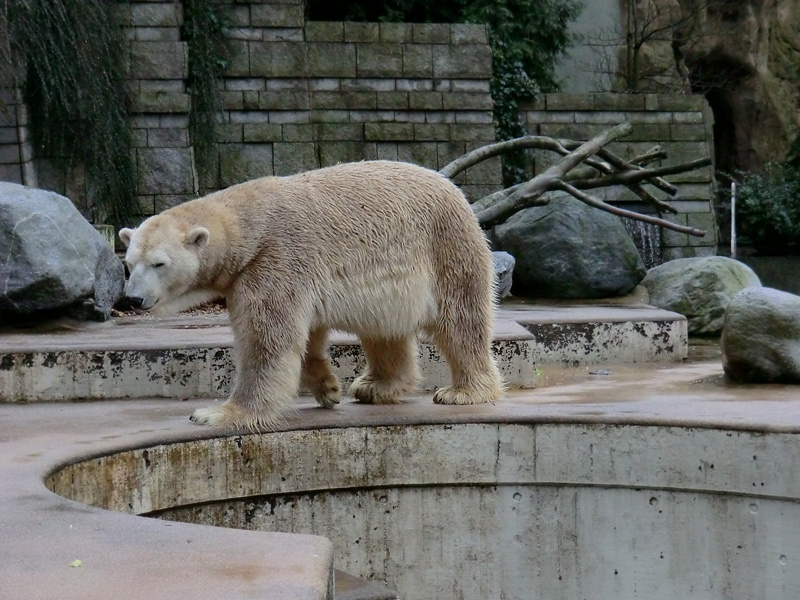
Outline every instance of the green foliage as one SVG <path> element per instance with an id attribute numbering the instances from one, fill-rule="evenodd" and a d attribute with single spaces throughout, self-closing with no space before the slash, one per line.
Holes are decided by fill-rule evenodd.
<path id="1" fill-rule="evenodd" d="M 533 97 L 536 92 L 558 91 L 559 84 L 555 76 L 555 62 L 570 45 L 567 25 L 579 15 L 581 4 L 575 0 L 477 0 L 465 4 L 464 21 L 488 24 L 491 35 L 493 62 L 492 96 L 494 101 L 494 118 L 497 140 L 506 140 L 526 135 L 527 131 L 519 119 L 519 101 Z M 503 177 L 505 185 L 510 186 L 528 179 L 527 167 L 530 162 L 528 152 L 520 151 L 503 156 Z"/>
<path id="2" fill-rule="evenodd" d="M 196 163 L 201 173 L 210 173 L 216 154 L 216 131 L 221 111 L 219 92 L 222 74 L 227 64 L 227 56 L 223 39 L 223 24 L 218 12 L 219 0 L 183 0 L 185 17 L 182 32 L 184 38 L 187 42 L 189 56 L 188 69 L 188 90 L 191 96 L 191 104 L 189 118 L 189 133 L 194 147 Z"/>
<path id="3" fill-rule="evenodd" d="M 537 87 L 525 71 L 522 61 L 503 39 L 492 38 L 493 76 L 491 84 L 491 90 L 493 101 L 493 114 L 497 140 L 506 140 L 524 136 L 528 133 L 524 125 L 519 120 L 519 102 L 534 95 Z M 529 152 L 524 150 L 503 154 L 503 180 L 506 186 L 510 186 L 528 179 Z"/>
<path id="4" fill-rule="evenodd" d="M 759 253 L 766 255 L 800 254 L 800 171 L 788 162 L 781 164 L 768 164 L 762 172 L 740 173 L 737 182 L 736 205 L 737 218 L 741 224 L 741 230 L 750 240 Z"/>
<path id="5" fill-rule="evenodd" d="M 111 14 L 113 4 L 107 0 L 18 0 L 8 3 L 8 22 L 14 49 L 25 62 L 27 75 L 24 85 L 24 97 L 31 113 L 31 131 L 37 150 L 48 157 L 66 157 L 84 164 L 87 176 L 87 194 L 97 210 L 94 219 L 118 226 L 132 223 L 135 186 L 134 167 L 131 155 L 131 132 L 127 111 L 123 72 L 120 30 Z"/>
<path id="6" fill-rule="evenodd" d="M 388 21 L 402 22 L 485 23 L 489 26 L 493 56 L 493 73 L 492 90 L 496 135 L 499 140 L 511 139 L 526 134 L 525 127 L 519 122 L 518 105 L 520 100 L 532 97 L 535 92 L 558 91 L 559 85 L 555 73 L 555 63 L 571 43 L 567 29 L 570 22 L 576 18 L 582 7 L 580 0 L 391 0 L 383 3 L 370 0 L 346 0 L 338 2 L 309 0 L 310 18 L 317 20 Z M 525 153 L 504 156 L 504 179 L 507 186 L 525 179 Z"/>
<path id="7" fill-rule="evenodd" d="M 520 64 L 527 77 L 540 92 L 558 91 L 559 85 L 554 72 L 556 62 L 571 43 L 568 31 L 568 24 L 577 17 L 583 4 L 576 0 L 462 0 L 464 22 L 488 24 L 494 45 L 500 43 L 503 47 L 502 61 L 513 71 Z"/>

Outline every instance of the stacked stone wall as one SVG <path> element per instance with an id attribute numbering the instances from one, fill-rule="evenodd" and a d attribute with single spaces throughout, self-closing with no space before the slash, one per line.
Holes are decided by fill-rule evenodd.
<path id="1" fill-rule="evenodd" d="M 138 212 L 142 218 L 204 193 L 259 176 L 289 174 L 346 161 L 381 158 L 408 161 L 437 169 L 469 150 L 494 140 L 490 91 L 491 56 L 486 27 L 478 25 L 443 24 L 305 22 L 302 0 L 231 1 L 221 4 L 228 60 L 220 86 L 223 114 L 219 127 L 217 155 L 210 168 L 198 173 L 189 131 L 188 46 L 182 36 L 183 6 L 179 1 L 136 0 L 113 5 L 124 33 L 131 103 Z M 587 94 L 546 94 L 521 107 L 521 115 L 530 133 L 583 140 L 624 120 L 634 123 L 634 133 L 612 147 L 627 157 L 661 145 L 670 154 L 665 163 L 696 159 L 711 153 L 711 114 L 702 98 L 690 96 Z M 94 216 L 86 198 L 86 184 L 81 169 L 66 170 L 58 161 L 33 156 L 19 92 L 8 87 L 0 92 L 0 178 L 35 185 L 67 194 L 91 221 Z M 712 192 L 711 169 L 670 177 L 680 188 L 675 221 L 709 230 L 710 235 L 701 240 L 670 232 L 663 234 L 666 258 L 714 253 L 716 238 L 710 200 Z M 496 157 L 460 175 L 456 181 L 473 200 L 501 187 L 500 161 Z M 653 211 L 622 189 L 610 189 L 605 198 L 636 210 Z M 552 156 L 536 156 L 537 169 L 552 161 Z"/>
<path id="2" fill-rule="evenodd" d="M 206 173 L 203 182 L 206 187 L 223 187 L 254 175 L 282 175 L 346 161 L 381 158 L 414 162 L 437 170 L 471 148 L 494 140 L 490 89 L 491 57 L 484 25 L 314 22 L 304 23 L 300 5 L 275 5 L 252 4 L 230 6 L 226 19 L 238 25 L 229 32 L 228 49 L 232 60 L 225 73 L 223 98 L 225 114 L 218 173 Z M 469 196 L 477 197 L 500 184 L 500 162 L 495 158 L 482 168 L 466 174 L 459 182 Z"/>

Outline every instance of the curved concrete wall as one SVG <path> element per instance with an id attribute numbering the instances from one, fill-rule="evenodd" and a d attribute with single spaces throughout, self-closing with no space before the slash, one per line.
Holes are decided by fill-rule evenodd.
<path id="1" fill-rule="evenodd" d="M 233 527 L 321 534 L 333 539 L 337 567 L 356 575 L 388 581 L 407 598 L 800 598 L 800 465 L 795 434 L 659 426 L 551 423 L 466 423 L 308 430 L 192 441 L 129 451 L 71 465 L 51 475 L 46 483 L 53 491 L 81 502 L 125 512 Z"/>

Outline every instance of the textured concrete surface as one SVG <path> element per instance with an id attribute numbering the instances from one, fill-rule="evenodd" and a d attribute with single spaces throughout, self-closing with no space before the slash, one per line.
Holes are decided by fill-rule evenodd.
<path id="1" fill-rule="evenodd" d="M 241 433 L 192 426 L 187 417 L 203 400 L 146 399 L 84 403 L 0 404 L 0 574 L 2 598 L 250 598 L 325 598 L 331 544 L 322 538 L 239 531 L 152 520 L 101 510 L 59 497 L 45 488 L 44 478 L 66 464 L 115 452 L 215 437 L 234 446 Z M 436 406 L 420 396 L 398 406 L 365 406 L 347 402 L 331 412 L 301 400 L 296 414 L 289 417 L 283 429 L 298 431 L 296 441 L 314 450 L 313 432 L 344 428 L 438 424 L 445 428 L 468 423 L 535 424 L 540 483 L 590 483 L 596 486 L 689 489 L 693 486 L 717 493 L 756 493 L 793 501 L 800 497 L 794 452 L 800 427 L 800 392 L 793 386 L 735 386 L 725 382 L 718 359 L 697 362 L 579 369 L 545 374 L 546 385 L 540 389 L 513 393 L 497 404 L 462 408 Z M 675 430 L 716 432 L 716 436 L 674 436 L 683 460 L 675 460 L 655 441 Z M 325 458 L 332 478 L 339 477 L 338 464 L 358 465 L 351 448 L 339 447 Z M 605 440 L 605 453 L 595 455 L 595 469 L 577 460 L 586 451 L 581 440 Z M 135 481 L 109 479 L 100 487 L 123 496 L 135 488 Z M 758 460 L 734 451 L 740 438 L 736 432 L 752 432 L 746 449 L 756 443 Z M 416 448 L 399 442 L 396 466 L 400 475 Z M 479 437 L 467 434 L 458 443 L 472 452 L 485 453 Z M 692 456 L 715 465 L 710 474 L 697 468 Z M 313 463 L 296 463 L 291 475 L 307 473 Z M 224 464 L 200 462 L 197 467 L 226 470 Z M 204 489 L 204 476 L 185 479 Z M 287 444 L 284 455 L 304 454 Z M 651 451 L 637 463 L 636 456 L 650 447 Z M 551 455 L 543 472 L 542 453 Z M 84 562 L 82 567 L 69 567 L 76 558 Z M 799 560 L 791 548 L 785 556 Z M 706 597 L 741 597 L 711 594 Z M 645 426 L 635 433 L 631 426 Z"/>
<path id="2" fill-rule="evenodd" d="M 796 564 L 800 556 L 793 530 L 800 493 L 800 467 L 794 452 L 800 431 L 800 389 L 792 386 L 741 386 L 726 382 L 714 343 L 699 349 L 686 361 L 590 365 L 571 368 L 544 364 L 537 389 L 513 391 L 495 405 L 448 407 L 433 405 L 426 394 L 394 406 L 368 406 L 346 401 L 334 410 L 319 409 L 303 397 L 278 432 L 260 434 L 208 429 L 190 424 L 187 416 L 209 400 L 143 398 L 120 401 L 0 404 L 0 599 L 41 598 L 327 598 L 332 592 L 331 567 L 351 566 L 325 537 L 227 529 L 144 518 L 71 501 L 48 490 L 45 479 L 71 490 L 121 499 L 116 508 L 130 513 L 141 481 L 111 475 L 99 481 L 69 479 L 61 468 L 83 460 L 98 466 L 108 454 L 127 452 L 138 468 L 181 441 L 204 447 L 237 447 L 245 442 L 283 459 L 270 470 L 237 478 L 222 455 L 186 463 L 187 470 L 163 471 L 161 483 L 175 492 L 176 481 L 187 484 L 184 496 L 162 506 L 183 506 L 208 497 L 209 486 L 226 480 L 241 495 L 299 494 L 304 487 L 280 487 L 328 472 L 330 486 L 340 486 L 349 468 L 361 474 L 354 484 L 386 485 L 407 506 L 407 483 L 419 473 L 435 479 L 415 482 L 433 486 L 443 473 L 424 465 L 454 464 L 438 460 L 435 449 L 414 444 L 414 431 L 432 427 L 450 440 L 462 467 L 437 483 L 463 484 L 477 455 L 493 477 L 482 480 L 482 485 L 524 485 L 506 498 L 512 511 L 516 493 L 529 494 L 530 485 L 553 491 L 550 524 L 566 526 L 522 537 L 524 547 L 548 539 L 598 541 L 599 547 L 587 546 L 598 570 L 578 570 L 579 548 L 545 547 L 542 554 L 553 558 L 543 572 L 565 574 L 563 587 L 540 588 L 565 591 L 572 598 L 588 580 L 618 598 L 634 597 L 631 590 L 645 581 L 628 573 L 615 585 L 613 557 L 646 533 L 640 554 L 626 565 L 676 582 L 689 581 L 703 598 L 793 598 L 799 595 Z M 365 440 L 352 428 L 394 430 L 398 436 L 376 456 L 360 455 L 357 446 L 328 440 Z M 505 447 L 518 461 L 491 467 L 511 431 L 529 431 L 530 444 Z M 693 559 L 658 558 L 657 549 L 669 541 L 673 550 L 703 557 L 702 569 L 715 569 L 705 578 L 695 577 Z M 669 532 L 688 525 L 718 541 L 682 547 Z M 665 505 L 666 525 L 637 507 L 643 495 Z M 515 526 L 499 504 L 488 513 L 510 535 Z M 472 500 L 453 497 L 454 506 L 473 511 L 491 499 L 476 496 Z M 686 589 L 666 586 L 647 597 L 693 597 Z M 64 348 L 83 343 L 74 332 L 57 333 Z M 752 583 L 739 595 L 725 570 L 741 570 L 735 581 Z M 493 442 L 467 427 L 492 428 L 500 437 Z M 391 463 L 395 480 L 381 480 L 381 467 Z M 749 544 L 740 552 L 733 544 L 739 531 Z M 728 519 L 725 527 L 703 524 L 719 515 Z M 529 525 L 544 513 L 526 508 Z M 596 533 L 621 526 L 618 537 Z M 284 515 L 301 515 L 279 503 Z M 693 516 L 679 508 L 701 506 Z M 440 487 L 444 501 L 453 490 Z M 0 348 L 6 347 L 7 337 L 0 333 Z M 427 499 L 413 506 L 436 506 Z M 512 581 L 508 597 L 518 597 Z M 415 579 L 413 568 L 401 576 Z M 154 327 L 153 339 L 165 342 Z"/>

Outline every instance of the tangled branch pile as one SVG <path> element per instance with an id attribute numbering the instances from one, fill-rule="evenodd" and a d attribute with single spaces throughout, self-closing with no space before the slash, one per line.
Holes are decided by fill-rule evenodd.
<path id="1" fill-rule="evenodd" d="M 624 123 L 601 133 L 585 143 L 540 136 L 526 136 L 481 147 L 466 154 L 447 165 L 439 172 L 450 178 L 488 158 L 523 149 L 536 149 L 552 151 L 562 156 L 561 160 L 530 180 L 489 195 L 475 202 L 473 208 L 482 227 L 487 229 L 505 221 L 521 209 L 548 204 L 549 200 L 545 193 L 555 191 L 566 192 L 579 200 L 599 209 L 627 218 L 651 223 L 664 228 L 699 237 L 704 236 L 705 231 L 680 225 L 661 218 L 624 209 L 611 205 L 585 191 L 610 186 L 623 185 L 645 202 L 656 207 L 658 212 L 678 213 L 673 206 L 653 195 L 643 184 L 649 184 L 674 197 L 679 190 L 661 177 L 694 170 L 711 165 L 711 159 L 707 157 L 686 163 L 661 167 L 647 167 L 653 161 L 665 158 L 667 153 L 656 147 L 642 155 L 626 160 L 607 150 L 604 146 L 632 132 L 632 124 Z M 582 163 L 584 168 L 575 170 Z"/>

